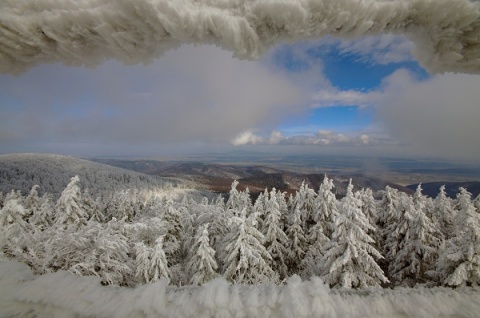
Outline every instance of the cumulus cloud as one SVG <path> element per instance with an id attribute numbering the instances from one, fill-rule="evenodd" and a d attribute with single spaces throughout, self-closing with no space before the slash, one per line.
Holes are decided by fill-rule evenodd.
<path id="1" fill-rule="evenodd" d="M 409 1 L 349 0 L 244 1 L 234 0 L 193 1 L 189 0 L 102 0 L 68 1 L 63 0 L 35 1 L 3 0 L 0 14 L 0 72 L 17 73 L 40 63 L 62 62 L 66 64 L 94 66 L 112 58 L 127 63 L 148 63 L 165 52 L 184 43 L 201 43 L 214 44 L 231 51 L 240 58 L 257 58 L 278 42 L 320 38 L 329 35 L 347 38 L 386 33 L 405 34 L 415 44 L 414 55 L 426 68 L 433 72 L 452 71 L 474 73 L 480 73 L 480 3 L 466 0 L 413 0 Z"/>
<path id="2" fill-rule="evenodd" d="M 385 80 L 384 95 L 378 106 L 378 116 L 385 124 L 386 129 L 394 136 L 405 142 L 415 146 L 417 153 L 421 153 L 455 159 L 462 159 L 478 163 L 480 159 L 480 149 L 478 145 L 478 136 L 480 136 L 480 127 L 479 123 L 480 113 L 479 103 L 480 99 L 480 79 L 479 75 L 451 74 L 437 75 L 430 79 L 423 81 L 416 80 L 407 70 L 399 70 Z"/>
<path id="3" fill-rule="evenodd" d="M 331 130 L 319 130 L 312 134 L 286 136 L 285 134 L 277 130 L 272 131 L 270 135 L 256 134 L 252 130 L 248 130 L 238 135 L 238 136 L 230 142 L 235 146 L 246 145 L 293 145 L 324 146 L 385 146 L 398 145 L 398 143 L 388 136 L 376 133 L 360 132 L 348 133 L 335 132 Z"/>
<path id="4" fill-rule="evenodd" d="M 167 144 L 206 142 L 211 144 L 227 142 L 248 127 L 257 127 L 266 123 L 272 125 L 285 116 L 299 111 L 298 106 L 305 102 L 308 94 L 286 77 L 278 75 L 275 71 L 260 63 L 232 59 L 229 53 L 212 46 L 197 47 L 185 46 L 175 51 L 169 52 L 161 59 L 146 67 L 142 66 L 123 67 L 111 61 L 93 70 L 69 68 L 58 65 L 39 67 L 19 77 L 0 76 L 0 95 L 2 99 L 2 115 L 0 119 L 0 142 L 4 151 L 10 152 L 23 145 L 23 151 L 37 151 L 34 147 L 54 151 L 91 151 L 94 147 L 99 152 L 108 153 L 109 147 L 115 147 L 122 153 L 139 151 L 135 147 L 151 148 L 157 149 Z"/>

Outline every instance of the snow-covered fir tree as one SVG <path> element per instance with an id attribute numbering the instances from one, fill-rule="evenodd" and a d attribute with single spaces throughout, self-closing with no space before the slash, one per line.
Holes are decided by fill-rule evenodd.
<path id="1" fill-rule="evenodd" d="M 210 245 L 208 229 L 209 223 L 199 227 L 196 234 L 194 243 L 192 247 L 192 255 L 189 262 L 188 267 L 191 276 L 190 283 L 196 285 L 201 285 L 209 281 L 218 276 L 217 270 L 219 269 L 215 257 L 215 250 Z"/>
<path id="2" fill-rule="evenodd" d="M 177 257 L 180 250 L 181 244 L 183 237 L 183 232 L 182 217 L 178 209 L 176 207 L 171 197 L 166 202 L 163 208 L 162 217 L 164 231 L 163 244 L 163 248 L 166 254 L 169 261 L 169 266 L 172 266 L 178 263 Z"/>
<path id="3" fill-rule="evenodd" d="M 471 200 L 471 195 L 465 188 L 460 188 L 460 192 L 457 196 L 457 203 L 459 210 L 454 221 L 454 233 L 451 238 L 447 241 L 447 246 L 439 258 L 437 265 L 437 274 L 440 278 L 442 284 L 452 286 L 472 285 L 476 286 L 480 285 L 480 215 L 476 210 Z"/>
<path id="4" fill-rule="evenodd" d="M 44 230 L 50 227 L 53 223 L 54 218 L 55 206 L 51 195 L 47 193 L 42 198 L 42 202 L 38 212 L 32 215 L 29 222 L 37 228 L 37 229 Z"/>
<path id="5" fill-rule="evenodd" d="M 376 259 L 382 259 L 381 255 L 373 246 L 373 240 L 367 233 L 372 227 L 361 210 L 360 203 L 355 197 L 352 190 L 353 186 L 350 181 L 348 186 L 346 196 L 339 202 L 339 212 L 335 220 L 335 229 L 332 235 L 332 239 L 324 246 L 322 259 L 323 271 L 323 276 L 326 282 L 333 287 L 358 288 L 370 286 L 379 286 L 383 283 L 389 282 L 382 270 L 376 262 Z"/>
<path id="6" fill-rule="evenodd" d="M 20 199 L 13 195 L 5 202 L 3 207 L 0 211 L 0 227 L 7 226 L 14 223 L 24 223 L 23 218 L 26 214 L 26 211 Z"/>
<path id="7" fill-rule="evenodd" d="M 88 216 L 82 204 L 81 192 L 78 184 L 80 180 L 78 176 L 76 176 L 71 178 L 71 181 L 63 191 L 60 197 L 57 202 L 55 210 L 56 210 L 56 223 L 58 224 L 69 225 L 74 224 L 78 226 L 85 225 L 88 219 Z"/>
<path id="8" fill-rule="evenodd" d="M 426 273 L 432 269 L 438 257 L 437 253 L 440 246 L 443 242 L 442 235 L 421 208 L 423 206 L 415 203 L 412 197 L 405 197 L 403 202 L 404 212 L 401 214 L 396 231 L 400 234 L 396 243 L 395 248 L 392 248 L 392 253 L 387 254 L 390 260 L 388 273 L 390 278 L 395 285 L 407 286 L 412 287 L 418 283 L 425 283 L 430 280 Z"/>
<path id="9" fill-rule="evenodd" d="M 438 194 L 434 201 L 434 204 L 432 216 L 434 223 L 438 224 L 440 229 L 443 234 L 445 239 L 449 239 L 452 233 L 454 229 L 453 222 L 455 214 L 452 205 L 452 200 L 446 196 L 445 187 L 446 186 L 442 185 L 439 190 Z"/>
<path id="10" fill-rule="evenodd" d="M 278 282 L 278 275 L 269 265 L 272 258 L 263 245 L 265 239 L 261 232 L 256 227 L 256 219 L 251 217 L 247 218 L 245 209 L 241 212 L 239 217 L 234 217 L 233 223 L 236 224 L 227 238 L 227 243 L 225 246 L 226 258 L 224 262 L 225 269 L 224 273 L 224 277 L 232 282 L 244 284 L 255 284 L 269 282 Z"/>
<path id="11" fill-rule="evenodd" d="M 39 196 L 38 191 L 39 186 L 38 185 L 34 185 L 31 189 L 28 195 L 25 199 L 23 204 L 25 208 L 26 212 L 25 214 L 25 218 L 29 218 L 33 215 L 37 213 L 38 213 L 39 210 L 41 205 L 41 200 Z"/>
<path id="12" fill-rule="evenodd" d="M 253 206 L 251 201 L 249 191 L 247 187 L 245 191 L 237 191 L 237 187 L 239 183 L 237 180 L 234 180 L 231 186 L 231 189 L 229 193 L 229 197 L 226 206 L 227 209 L 232 210 L 234 215 L 239 215 L 244 208 L 249 215 L 251 213 Z"/>
<path id="13" fill-rule="evenodd" d="M 103 285 L 129 285 L 128 280 L 133 274 L 133 267 L 130 263 L 128 255 L 130 251 L 128 240 L 123 234 L 123 221 L 118 221 L 114 218 L 104 226 L 98 223 L 90 223 L 86 226 L 80 229 L 78 236 L 73 233 L 68 238 L 80 240 L 77 250 L 69 250 L 69 256 L 78 258 L 76 262 L 70 263 L 67 259 L 65 262 L 68 266 L 68 270 L 73 273 L 82 276 L 93 275 L 101 277 Z M 63 244 L 63 251 L 70 245 L 73 249 L 72 242 L 67 245 Z M 57 240 L 60 241 L 61 237 Z"/>
<path id="14" fill-rule="evenodd" d="M 289 275 L 294 273 L 298 273 L 301 261 L 304 257 L 308 246 L 307 240 L 304 233 L 301 220 L 301 214 L 299 209 L 297 207 L 291 216 L 290 225 L 287 229 L 286 233 L 289 239 L 290 244 L 288 250 L 287 248 L 288 253 L 287 264 Z"/>
<path id="15" fill-rule="evenodd" d="M 330 239 L 334 228 L 333 223 L 337 213 L 338 213 L 337 204 L 337 200 L 335 195 L 332 191 L 334 188 L 333 179 L 329 179 L 326 174 L 322 183 L 319 188 L 319 193 L 315 200 L 314 204 L 313 219 L 316 225 L 317 231 L 320 226 L 322 227 L 324 235 Z"/>
<path id="16" fill-rule="evenodd" d="M 271 257 L 271 260 L 269 264 L 271 268 L 279 274 L 281 279 L 285 278 L 287 275 L 287 268 L 286 264 L 287 254 L 288 238 L 281 226 L 281 214 L 280 207 L 278 203 L 275 188 L 272 188 L 266 203 L 265 219 L 262 232 L 265 238 L 264 245 Z"/>
<path id="17" fill-rule="evenodd" d="M 152 277 L 151 281 L 156 281 L 161 278 L 165 278 L 165 279 L 169 280 L 171 275 L 168 266 L 167 258 L 163 248 L 163 236 L 160 236 L 156 241 L 151 258 L 151 267 Z"/>
<path id="18" fill-rule="evenodd" d="M 310 227 L 313 222 L 315 203 L 316 194 L 314 190 L 309 188 L 307 182 L 303 181 L 299 189 L 294 196 L 292 204 L 291 209 L 294 210 L 298 208 L 301 214 L 302 222 L 302 226 L 306 231 Z"/>
<path id="19" fill-rule="evenodd" d="M 147 246 L 141 242 L 135 244 L 136 256 L 136 277 L 141 282 L 147 283 L 155 281 L 162 278 L 169 280 L 171 275 L 169 270 L 166 256 L 163 247 L 163 237 L 161 236 L 156 239 L 154 248 Z"/>

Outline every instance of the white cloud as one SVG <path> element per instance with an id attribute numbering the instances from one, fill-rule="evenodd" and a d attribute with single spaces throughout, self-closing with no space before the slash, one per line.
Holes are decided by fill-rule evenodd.
<path id="1" fill-rule="evenodd" d="M 480 135 L 480 103 L 480 76 L 476 75 L 447 74 L 435 76 L 428 80 L 420 82 L 405 70 L 400 70 L 391 75 L 385 82 L 384 98 L 379 102 L 378 111 L 379 117 L 385 124 L 386 129 L 395 137 L 414 146 L 417 153 L 434 155 L 452 159 L 463 159 L 477 163 L 480 162 L 480 149 L 478 139 Z"/>
<path id="2" fill-rule="evenodd" d="M 316 146 L 320 147 L 325 146 L 393 146 L 398 145 L 398 142 L 386 135 L 371 131 L 370 133 L 363 131 L 348 133 L 337 132 L 330 130 L 318 130 L 312 134 L 294 135 L 287 136 L 280 131 L 276 130 L 272 131 L 270 135 L 257 133 L 256 135 L 251 129 L 240 134 L 230 142 L 235 146 L 246 145 L 295 145 Z"/>
<path id="3" fill-rule="evenodd" d="M 126 67 L 112 62 L 93 70 L 63 67 L 58 65 L 40 67 L 18 77 L 0 76 L 0 90 L 2 115 L 0 119 L 0 141 L 5 152 L 27 144 L 30 148 L 48 144 L 53 147 L 78 150 L 85 148 L 103 151 L 112 146 L 124 151 L 132 145 L 156 148 L 181 142 L 200 142 L 221 143 L 226 142 L 249 127 L 258 127 L 266 124 L 273 126 L 281 119 L 301 110 L 297 107 L 306 101 L 308 94 L 284 75 L 258 62 L 242 61 L 231 58 L 229 53 L 211 46 L 205 47 L 186 46 L 168 53 L 161 59 L 147 67 L 139 66 Z"/>

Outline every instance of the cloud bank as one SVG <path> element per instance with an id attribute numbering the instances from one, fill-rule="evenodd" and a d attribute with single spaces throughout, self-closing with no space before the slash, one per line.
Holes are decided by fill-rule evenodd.
<path id="1" fill-rule="evenodd" d="M 116 59 L 125 63 L 148 63 L 165 52 L 184 43 L 203 44 L 214 44 L 233 52 L 236 57 L 252 59 L 259 58 L 272 46 L 281 42 L 320 38 L 329 35 L 347 38 L 386 33 L 405 34 L 415 45 L 414 55 L 425 68 L 432 72 L 455 72 L 480 73 L 480 3 L 466 0 L 410 0 L 406 1 L 354 0 L 290 0 L 276 1 L 254 0 L 210 0 L 204 1 L 182 0 L 69 0 L 31 1 L 5 0 L 1 2 L 0 19 L 0 73 L 17 73 L 42 63 L 61 62 L 68 65 L 96 66 L 107 59 Z"/>
<path id="2" fill-rule="evenodd" d="M 3 152 L 31 151 L 98 154 L 154 153 L 182 143 L 224 144 L 249 127 L 268 126 L 272 128 L 286 116 L 300 112 L 308 99 L 308 93 L 285 76 L 281 76 L 260 62 L 243 61 L 232 58 L 227 52 L 211 46 L 183 46 L 175 51 L 167 52 L 164 57 L 148 66 L 121 67 L 117 62 L 108 62 L 93 70 L 64 67 L 60 65 L 40 66 L 21 76 L 0 76 L 0 147 Z"/>
<path id="3" fill-rule="evenodd" d="M 452 159 L 462 159 L 476 163 L 480 162 L 480 151 L 478 139 L 480 135 L 480 126 L 479 121 L 480 115 L 479 100 L 480 102 L 479 77 L 474 75 L 449 73 L 435 76 L 425 81 L 418 81 L 407 70 L 398 70 L 385 80 L 383 97 L 379 100 L 377 109 L 378 119 L 384 123 L 386 128 L 391 135 L 415 147 L 417 152 Z"/>
<path id="4" fill-rule="evenodd" d="M 243 132 L 230 141 L 234 146 L 251 145 L 302 145 L 325 146 L 364 146 L 368 145 L 373 146 L 386 146 L 397 145 L 398 143 L 387 136 L 365 132 L 355 133 L 342 133 L 329 130 L 319 130 L 313 134 L 307 135 L 299 135 L 287 136 L 280 131 L 276 130 L 272 131 L 269 136 L 264 136 L 256 133 L 248 129 L 247 131 Z"/>

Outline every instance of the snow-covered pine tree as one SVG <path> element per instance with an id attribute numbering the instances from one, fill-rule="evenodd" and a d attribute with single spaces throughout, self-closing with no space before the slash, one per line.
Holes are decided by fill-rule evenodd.
<path id="1" fill-rule="evenodd" d="M 151 257 L 151 267 L 152 277 L 151 281 L 156 281 L 162 278 L 169 280 L 171 275 L 168 266 L 167 258 L 163 248 L 163 235 L 156 239 L 156 243 L 153 249 L 153 253 Z"/>
<path id="2" fill-rule="evenodd" d="M 265 220 L 263 224 L 262 234 L 263 234 L 265 238 L 264 245 L 271 257 L 271 261 L 269 263 L 270 267 L 280 275 L 280 280 L 288 276 L 286 262 L 287 254 L 288 238 L 281 226 L 281 214 L 279 205 L 277 201 L 276 189 L 273 187 L 266 202 Z"/>
<path id="3" fill-rule="evenodd" d="M 301 261 L 300 265 L 302 269 L 302 276 L 306 278 L 310 278 L 312 276 L 320 276 L 323 270 L 322 265 L 323 259 L 322 261 L 323 251 L 325 245 L 330 239 L 324 234 L 325 230 L 324 229 L 325 223 L 320 220 L 310 228 L 308 233 L 306 237 L 307 244 L 305 256 Z"/>
<path id="4" fill-rule="evenodd" d="M 225 248 L 226 256 L 224 261 L 225 267 L 224 277 L 229 280 L 235 283 L 246 284 L 254 284 L 270 282 L 278 282 L 278 276 L 270 266 L 271 256 L 263 245 L 265 239 L 261 232 L 256 229 L 255 218 L 247 218 L 245 209 L 240 212 L 240 217 L 233 217 L 232 223 L 236 225 L 232 227 L 232 232 L 227 235 Z"/>
<path id="5" fill-rule="evenodd" d="M 392 221 L 396 221 L 400 212 L 401 208 L 399 200 L 400 200 L 400 196 L 398 190 L 391 187 L 387 185 L 382 193 L 383 193 L 382 198 L 379 205 L 378 216 L 377 220 L 379 228 L 385 229 L 392 224 Z"/>
<path id="6" fill-rule="evenodd" d="M 305 238 L 305 234 L 303 230 L 301 219 L 301 215 L 299 210 L 297 207 L 291 216 L 290 226 L 287 229 L 287 235 L 289 239 L 290 245 L 287 250 L 288 256 L 287 260 L 288 274 L 290 275 L 298 273 L 298 270 L 302 259 L 304 259 L 305 254 L 308 247 L 307 239 Z"/>
<path id="7" fill-rule="evenodd" d="M 39 187 L 38 185 L 34 185 L 31 189 L 27 197 L 25 198 L 24 202 L 25 212 L 26 212 L 24 217 L 27 219 L 38 212 L 42 203 L 38 193 L 38 189 Z"/>
<path id="8" fill-rule="evenodd" d="M 450 238 L 451 234 L 453 233 L 454 227 L 453 222 L 455 214 L 452 205 L 452 200 L 446 196 L 445 187 L 446 186 L 442 185 L 439 190 L 438 194 L 434 201 L 433 216 L 432 221 L 438 225 L 446 240 Z"/>
<path id="9" fill-rule="evenodd" d="M 338 213 L 337 203 L 338 203 L 335 195 L 332 191 L 334 187 L 333 179 L 329 179 L 326 173 L 323 181 L 319 188 L 319 192 L 316 198 L 314 203 L 314 207 L 313 218 L 316 225 L 316 231 L 318 231 L 320 225 L 323 229 L 323 233 L 327 238 L 331 238 L 332 233 L 334 229 L 333 227 L 333 223 L 337 213 Z"/>
<path id="10" fill-rule="evenodd" d="M 103 285 L 131 285 L 129 280 L 133 273 L 133 266 L 129 261 L 129 245 L 127 237 L 122 234 L 124 224 L 122 220 L 118 221 L 114 218 L 106 224 L 91 222 L 84 227 L 80 228 L 77 232 L 71 232 L 66 236 L 68 239 L 60 244 L 61 250 L 67 252 L 59 256 L 65 258 L 64 264 L 69 271 L 80 276 L 94 275 L 101 277 Z M 59 237 L 57 242 L 62 241 L 62 237 Z"/>
<path id="11" fill-rule="evenodd" d="M 25 209 L 20 199 L 15 196 L 17 195 L 11 195 L 6 201 L 3 207 L 0 211 L 0 227 L 4 227 L 14 223 L 14 222 L 19 223 L 24 223 L 23 218 L 26 213 Z"/>
<path id="12" fill-rule="evenodd" d="M 306 229 L 306 238 L 307 244 L 305 256 L 301 261 L 300 267 L 302 268 L 302 276 L 308 278 L 312 276 L 318 276 L 322 274 L 322 266 L 321 262 L 322 256 L 322 250 L 326 242 L 330 240 L 333 227 L 334 229 L 333 223 L 334 217 L 338 214 L 337 201 L 335 196 L 331 190 L 334 188 L 333 182 L 326 174 L 320 187 L 318 196 L 314 199 L 314 207 L 312 215 L 312 225 Z"/>
<path id="13" fill-rule="evenodd" d="M 152 248 L 146 245 L 142 242 L 135 243 L 136 261 L 136 274 L 137 280 L 141 283 L 146 283 L 150 282 L 152 276 L 151 273 L 151 260 Z"/>
<path id="14" fill-rule="evenodd" d="M 253 206 L 253 213 L 256 214 L 258 223 L 259 224 L 259 228 L 263 228 L 263 221 L 265 217 L 266 203 L 268 199 L 268 192 L 265 188 L 264 193 L 260 193 L 255 202 Z"/>
<path id="15" fill-rule="evenodd" d="M 56 224 L 69 225 L 73 224 L 79 226 L 86 225 L 88 218 L 88 216 L 82 204 L 82 199 L 80 189 L 78 185 L 79 181 L 80 181 L 78 176 L 74 176 L 76 177 L 72 177 L 70 182 L 63 191 L 60 197 L 57 202 L 55 209 L 56 213 Z"/>
<path id="16" fill-rule="evenodd" d="M 444 285 L 457 286 L 467 285 L 476 286 L 480 285 L 480 215 L 476 210 L 471 200 L 471 195 L 465 188 L 460 188 L 460 192 L 457 196 L 457 203 L 459 210 L 454 220 L 455 231 L 451 238 L 447 241 L 446 248 L 440 256 L 437 265 L 437 274 L 441 279 L 441 281 Z"/>
<path id="17" fill-rule="evenodd" d="M 388 268 L 388 264 L 395 256 L 399 248 L 398 243 L 404 234 L 404 229 L 398 228 L 398 223 L 400 216 L 403 212 L 403 208 L 401 204 L 400 199 L 403 194 L 399 193 L 396 189 L 392 188 L 387 185 L 383 193 L 379 206 L 377 217 L 377 227 L 380 232 L 376 237 L 377 241 L 375 246 L 379 246 L 385 259 L 379 261 L 379 263 L 386 273 Z"/>
<path id="18" fill-rule="evenodd" d="M 153 248 L 147 246 L 141 242 L 135 244 L 136 256 L 136 278 L 142 283 L 146 283 L 153 282 L 159 279 L 164 278 L 168 280 L 170 279 L 170 271 L 168 267 L 167 259 L 163 247 L 163 236 L 161 236 L 156 239 L 156 243 Z"/>
<path id="19" fill-rule="evenodd" d="M 237 189 L 237 187 L 239 183 L 237 180 L 234 180 L 231 185 L 231 190 L 230 190 L 228 199 L 226 205 L 226 209 L 235 211 L 239 211 L 235 213 L 232 213 L 236 215 L 244 208 L 246 208 L 244 205 L 245 202 L 242 199 L 242 197 L 240 193 Z"/>
<path id="20" fill-rule="evenodd" d="M 381 255 L 373 246 L 373 240 L 367 233 L 372 227 L 361 211 L 360 204 L 353 194 L 353 186 L 350 179 L 346 195 L 339 203 L 339 212 L 335 220 L 335 229 L 332 235 L 332 239 L 324 246 L 322 259 L 323 269 L 323 276 L 325 280 L 330 286 L 335 287 L 355 288 L 371 286 L 377 286 L 388 281 L 375 259 L 382 259 Z"/>
<path id="21" fill-rule="evenodd" d="M 372 225 L 376 224 L 378 216 L 377 215 L 377 202 L 374 197 L 373 195 L 373 191 L 369 188 L 363 188 L 358 192 L 359 198 L 362 202 L 362 211 Z"/>
<path id="22" fill-rule="evenodd" d="M 173 202 L 172 198 L 168 198 L 164 207 L 163 208 L 163 212 L 161 216 L 163 221 L 164 232 L 163 243 L 163 249 L 165 252 L 169 261 L 169 266 L 172 266 L 178 263 L 178 255 L 180 251 L 181 243 L 183 239 L 183 232 L 182 217 L 180 213 Z"/>
<path id="23" fill-rule="evenodd" d="M 189 261 L 188 266 L 191 278 L 189 283 L 196 285 L 201 285 L 209 281 L 218 276 L 217 272 L 218 266 L 215 257 L 215 250 L 210 245 L 208 229 L 209 223 L 199 227 L 196 234 L 194 243 L 192 247 L 192 254 Z"/>
<path id="24" fill-rule="evenodd" d="M 55 209 L 55 205 L 52 198 L 51 194 L 45 193 L 42 198 L 42 203 L 37 213 L 33 215 L 30 219 L 30 223 L 36 227 L 37 229 L 44 230 L 52 225 L 53 223 Z"/>
<path id="25" fill-rule="evenodd" d="M 285 232 L 287 227 L 289 223 L 288 218 L 289 220 L 289 209 L 288 205 L 286 201 L 286 192 L 281 192 L 283 191 L 278 190 L 275 195 L 276 195 L 276 199 L 278 203 L 281 216 L 280 221 L 280 225 Z"/>
<path id="26" fill-rule="evenodd" d="M 443 241 L 439 229 L 435 226 L 424 212 L 421 204 L 416 204 L 412 197 L 406 195 L 402 204 L 404 211 L 399 218 L 397 229 L 401 234 L 397 243 L 396 254 L 387 254 L 390 260 L 389 267 L 389 277 L 396 286 L 405 286 L 412 287 L 418 283 L 425 283 L 430 280 L 426 273 L 433 268 L 438 257 L 438 250 Z"/>
<path id="27" fill-rule="evenodd" d="M 105 222 L 105 218 L 98 203 L 98 201 L 94 201 L 91 196 L 88 189 L 85 189 L 82 196 L 83 206 L 88 216 L 88 220 L 93 220 L 101 223 Z"/>
<path id="28" fill-rule="evenodd" d="M 299 189 L 296 193 L 293 199 L 292 205 L 291 207 L 292 211 L 298 208 L 301 214 L 302 226 L 306 232 L 313 223 L 313 214 L 315 202 L 316 194 L 314 190 L 309 188 L 307 182 L 303 181 Z"/>

